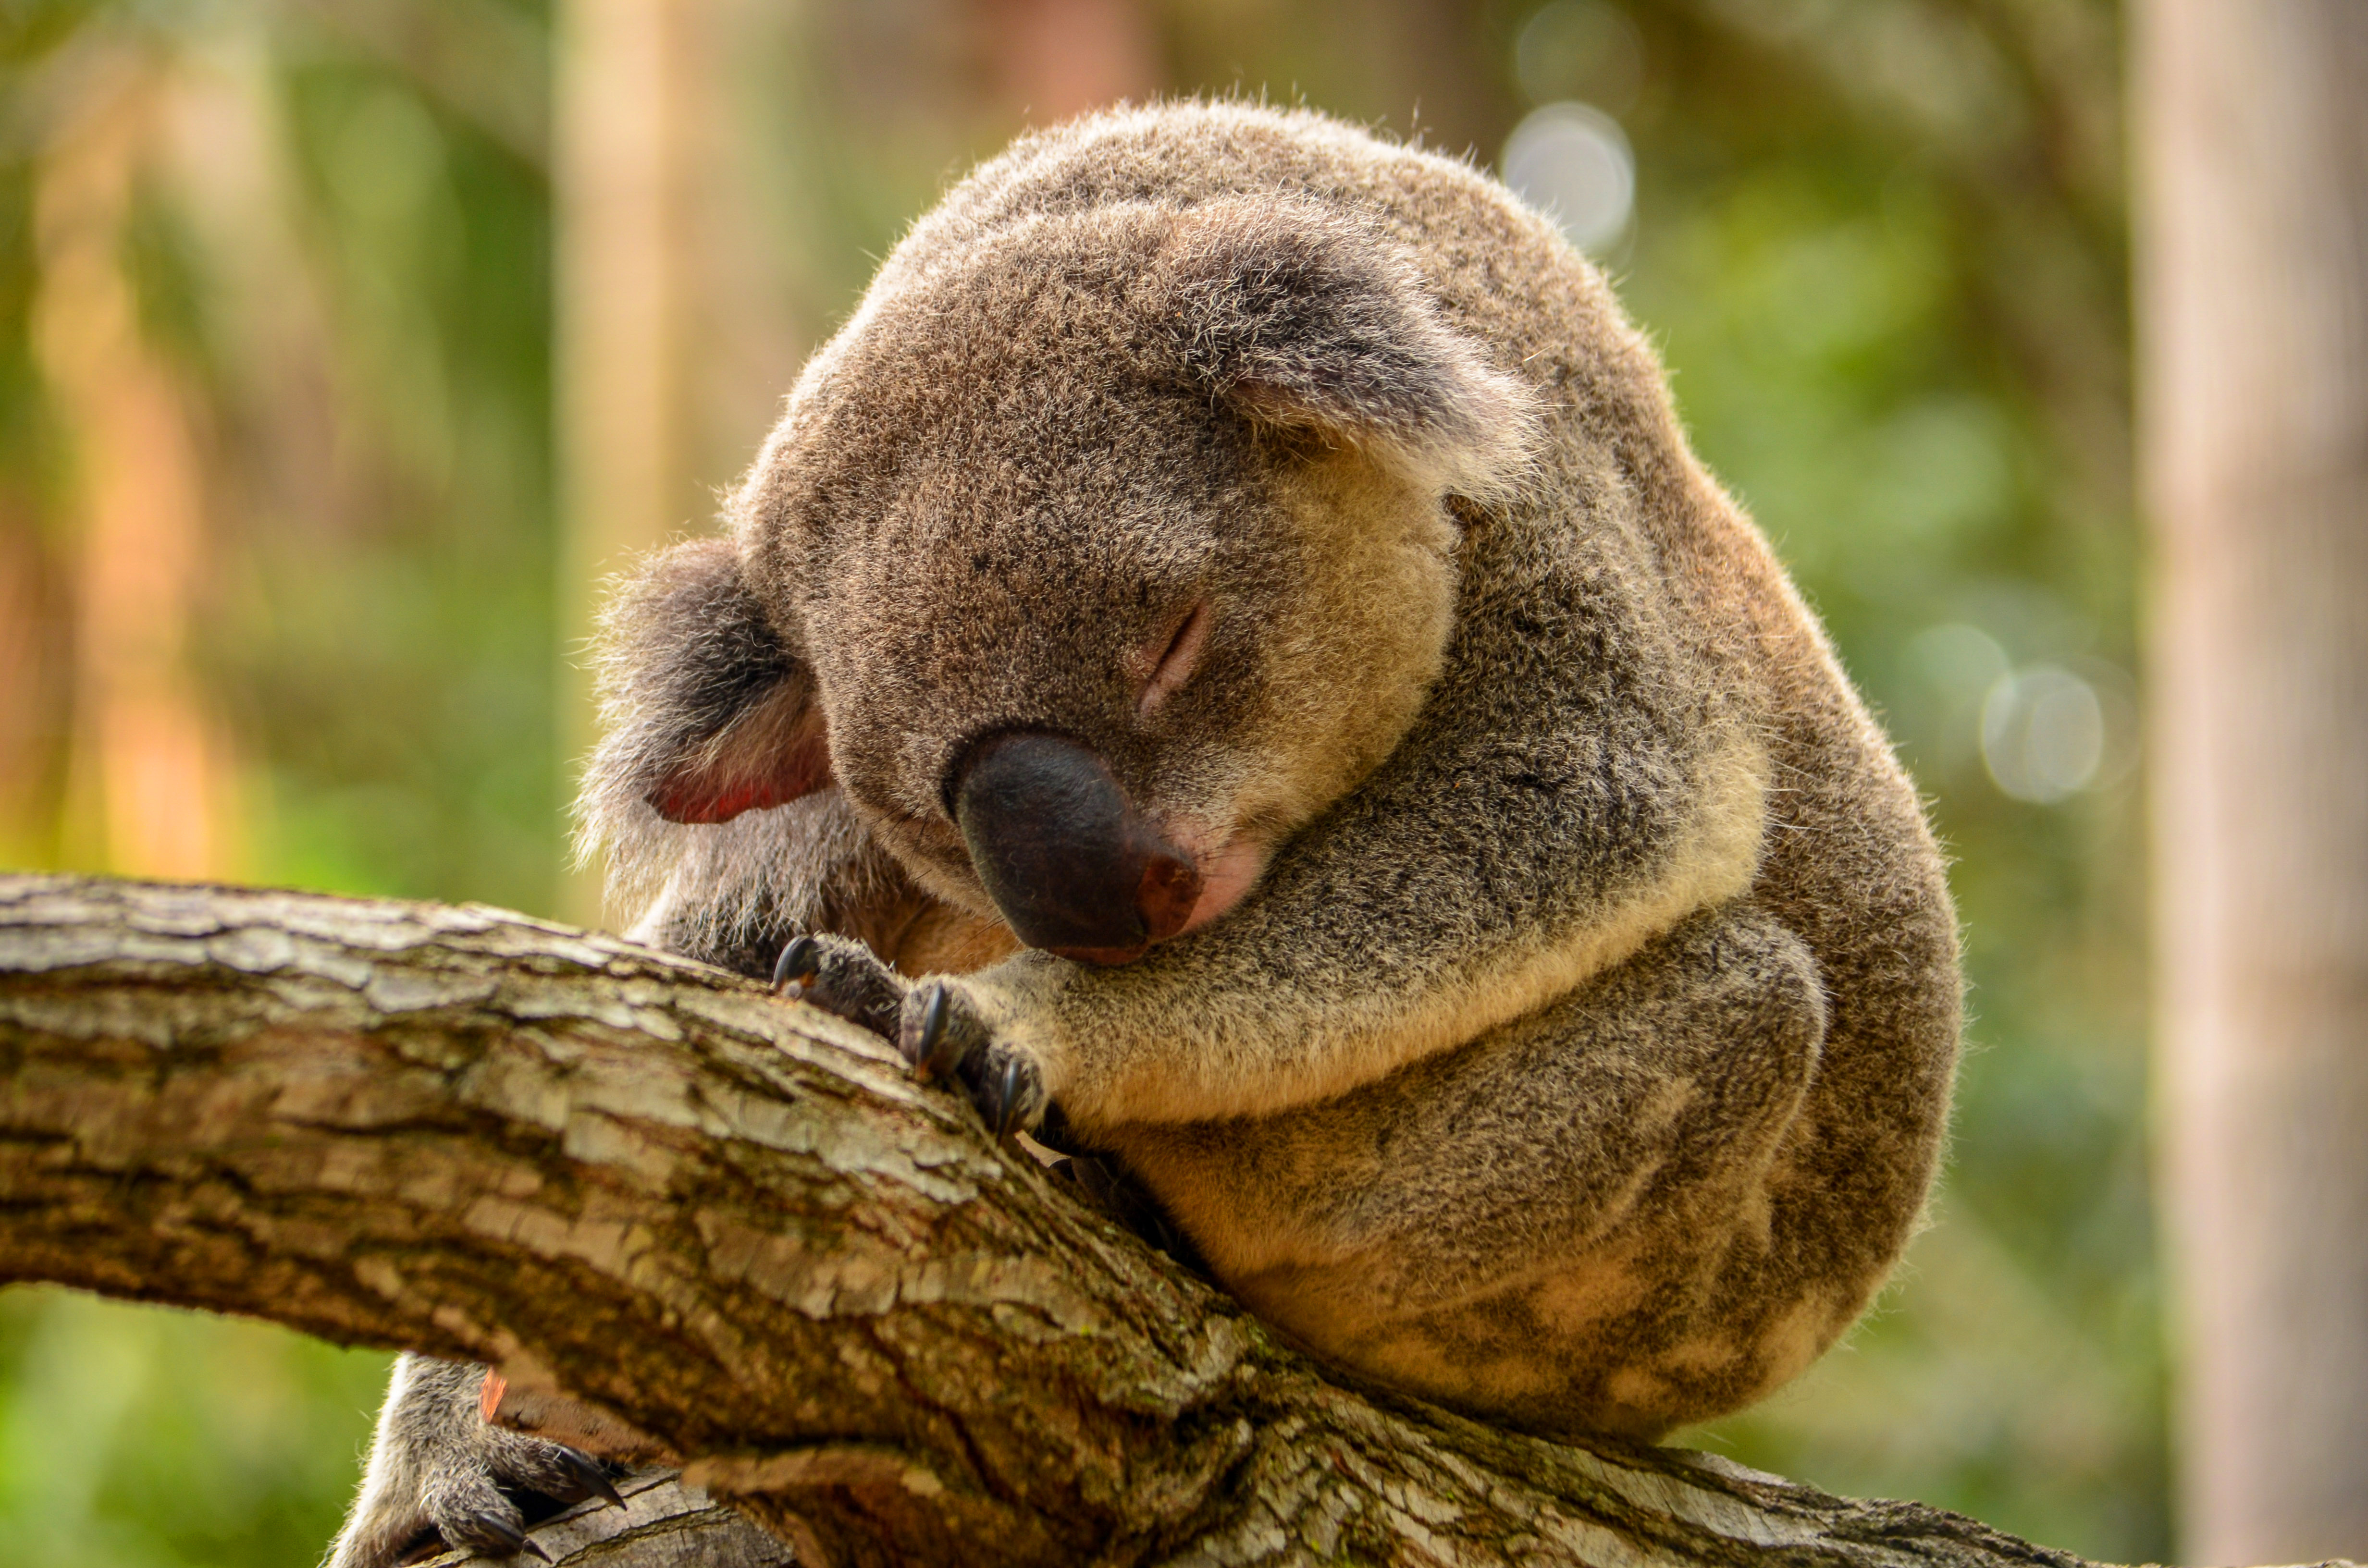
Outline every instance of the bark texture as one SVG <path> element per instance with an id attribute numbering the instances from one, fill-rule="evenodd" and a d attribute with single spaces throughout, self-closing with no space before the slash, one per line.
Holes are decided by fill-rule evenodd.
<path id="1" fill-rule="evenodd" d="M 2077 1564 L 1919 1504 L 1842 1501 L 1699 1454 L 1544 1442 L 1342 1384 L 1210 1289 L 1087 1210 L 951 1096 L 913 1085 L 882 1041 L 734 977 L 622 942 L 496 911 L 214 888 L 0 877 L 0 1279 L 56 1279 L 109 1294 L 267 1317 L 328 1338 L 491 1361 L 522 1395 L 564 1389 L 683 1454 L 685 1483 L 731 1502 L 807 1563 L 1609 1563 Z M 769 1564 L 768 1541 L 671 1482 L 648 1480 L 628 1512 L 575 1510 L 539 1528 L 553 1558 L 586 1562 Z"/>
<path id="2" fill-rule="evenodd" d="M 2356 0 L 2151 0 L 2135 9 L 2143 457 L 2157 540 L 2151 670 L 2164 1187 L 2179 1349 L 2183 1553 L 2192 1562 L 2293 1561 L 2340 1551 L 2368 1557 L 2368 7 Z"/>

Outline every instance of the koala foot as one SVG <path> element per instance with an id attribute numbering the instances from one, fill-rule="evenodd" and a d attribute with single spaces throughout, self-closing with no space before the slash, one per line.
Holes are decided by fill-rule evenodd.
<path id="1" fill-rule="evenodd" d="M 448 1545 L 463 1547 L 486 1557 L 528 1555 L 548 1561 L 548 1554 L 524 1533 L 538 1519 L 510 1496 L 520 1492 L 566 1506 L 595 1496 L 618 1508 L 625 1503 L 598 1461 L 572 1448 L 515 1434 L 489 1432 L 483 1465 L 472 1474 L 448 1471 L 432 1482 L 423 1499 L 430 1522 Z M 535 1509 L 544 1518 L 556 1509 Z"/>
<path id="2" fill-rule="evenodd" d="M 549 1561 L 547 1552 L 526 1536 L 526 1529 L 558 1509 L 523 1508 L 512 1494 L 525 1494 L 529 1507 L 541 1498 L 566 1506 L 595 1496 L 618 1508 L 626 1506 L 599 1462 L 570 1447 L 487 1427 L 473 1464 L 445 1465 L 429 1477 L 420 1501 L 429 1524 L 449 1546 L 463 1547 L 484 1557 L 530 1556 Z"/>
<path id="3" fill-rule="evenodd" d="M 327 1568 L 391 1568 L 437 1542 L 491 1557 L 548 1557 L 525 1533 L 531 1525 L 591 1497 L 622 1508 L 624 1501 L 602 1463 L 575 1449 L 485 1424 L 480 1410 L 483 1368 L 405 1356 L 401 1360 L 361 1494 L 330 1555 Z"/>
<path id="4" fill-rule="evenodd" d="M 785 947 L 774 970 L 774 983 L 785 996 L 809 1002 L 894 1042 L 919 1081 L 952 1078 L 961 1085 L 989 1128 L 998 1137 L 1034 1127 L 1048 1108 L 1041 1072 L 1033 1061 L 996 1038 L 965 997 L 940 979 L 916 985 L 901 977 L 860 942 L 825 934 L 795 937 Z"/>

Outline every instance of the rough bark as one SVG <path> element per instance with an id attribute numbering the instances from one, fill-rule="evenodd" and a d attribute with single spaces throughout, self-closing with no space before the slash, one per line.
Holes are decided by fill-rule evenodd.
<path id="1" fill-rule="evenodd" d="M 0 879 L 0 1275 L 273 1319 L 331 1339 L 489 1360 L 525 1393 L 564 1388 L 685 1455 L 685 1482 L 734 1503 L 809 1563 L 1604 1563 L 2063 1564 L 2078 1562 L 1918 1504 L 1843 1501 L 1697 1454 L 1543 1442 L 1345 1384 L 1282 1344 L 1232 1302 L 1087 1210 L 950 1096 L 915 1085 L 879 1040 L 734 977 L 615 940 L 496 911 L 210 888 L 30 877 Z M 756 1534 L 655 1481 L 629 1515 L 577 1511 L 541 1527 L 554 1556 L 589 1562 L 764 1562 Z M 628 1549 L 671 1530 L 671 1555 Z"/>
<path id="2" fill-rule="evenodd" d="M 2368 7 L 2354 0 L 2151 0 L 2135 10 L 2143 460 L 2155 528 L 2152 697 L 2164 1189 L 2178 1356 L 2183 1549 L 2193 1561 L 2288 1561 L 2339 1551 L 2368 1556 Z"/>

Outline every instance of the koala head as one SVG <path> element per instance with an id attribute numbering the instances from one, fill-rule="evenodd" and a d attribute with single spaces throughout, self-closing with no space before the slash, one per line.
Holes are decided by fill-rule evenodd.
<path id="1" fill-rule="evenodd" d="M 1440 666 L 1455 606 L 1457 535 L 1446 497 L 1500 494 L 1520 472 L 1531 415 L 1524 392 L 1438 320 L 1408 263 L 1384 240 L 1318 210 L 1269 198 L 1176 210 L 1130 205 L 1028 219 L 927 255 L 894 256 L 848 326 L 815 357 L 733 506 L 734 535 L 662 554 L 612 616 L 605 653 L 609 731 L 586 790 L 593 831 L 629 836 L 637 819 L 708 824 L 836 784 L 914 877 L 940 898 L 1008 923 L 1023 942 L 1092 962 L 1117 963 L 1221 916 L 1250 892 L 1279 846 L 1365 777 L 1403 740 Z"/>

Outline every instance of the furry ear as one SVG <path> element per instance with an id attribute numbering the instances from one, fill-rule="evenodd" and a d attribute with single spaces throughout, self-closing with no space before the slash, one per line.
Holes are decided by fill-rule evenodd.
<path id="1" fill-rule="evenodd" d="M 720 823 L 750 810 L 779 805 L 830 785 L 826 731 L 810 670 L 785 645 L 745 581 L 732 540 L 712 538 L 679 545 L 653 557 L 606 611 L 597 653 L 604 735 L 586 779 L 583 816 L 594 835 L 614 837 L 644 807 L 671 823 Z"/>
<path id="2" fill-rule="evenodd" d="M 1441 323 L 1413 266 L 1387 240 L 1314 207 L 1266 200 L 1214 203 L 1183 213 L 1162 257 L 1167 319 L 1178 329 L 1187 372 L 1260 423 L 1322 433 L 1378 449 L 1452 490 L 1485 495 L 1511 488 L 1525 467 L 1536 417 L 1530 392 L 1513 377 L 1490 369 L 1480 350 Z"/>

